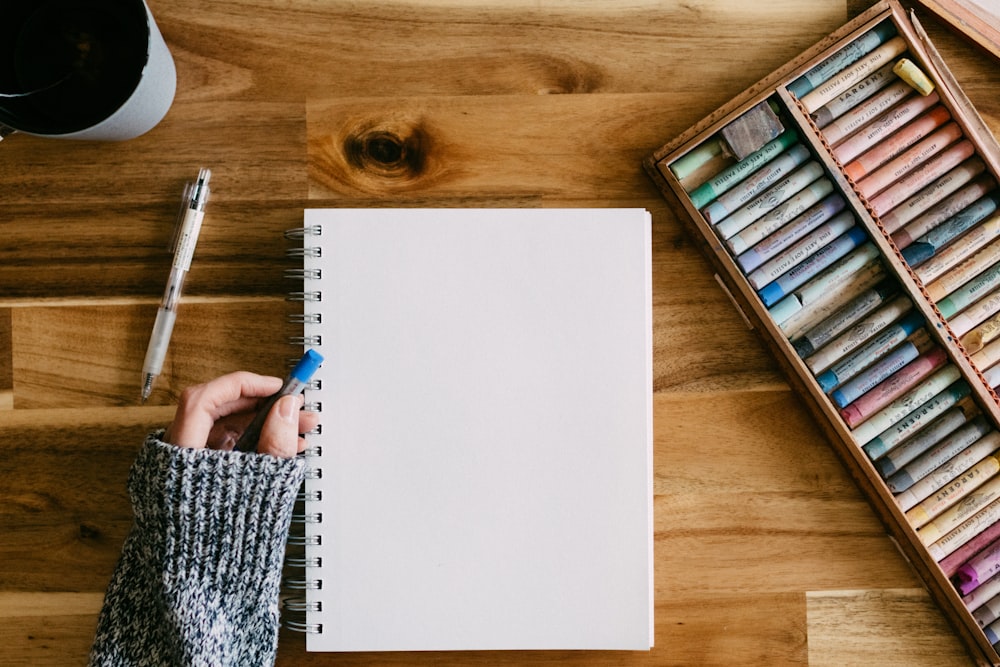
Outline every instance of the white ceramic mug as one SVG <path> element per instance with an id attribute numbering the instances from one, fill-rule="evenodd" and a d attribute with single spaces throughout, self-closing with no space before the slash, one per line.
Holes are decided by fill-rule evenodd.
<path id="1" fill-rule="evenodd" d="M 113 141 L 134 138 L 152 129 L 167 114 L 176 90 L 176 72 L 173 59 L 144 0 L 22 0 L 6 13 L 0 32 L 0 137 L 15 131 L 43 137 Z"/>

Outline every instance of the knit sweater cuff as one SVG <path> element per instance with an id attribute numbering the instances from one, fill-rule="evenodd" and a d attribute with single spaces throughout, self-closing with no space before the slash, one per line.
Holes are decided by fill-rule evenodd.
<path id="1" fill-rule="evenodd" d="M 303 460 L 279 458 L 267 455 L 180 448 L 161 441 L 162 431 L 149 435 L 131 473 L 129 483 L 137 526 L 145 524 L 152 534 L 162 536 L 163 582 L 167 588 L 208 587 L 224 594 L 255 591 L 267 598 L 275 596 L 279 587 L 286 540 L 296 495 L 305 473 Z"/>

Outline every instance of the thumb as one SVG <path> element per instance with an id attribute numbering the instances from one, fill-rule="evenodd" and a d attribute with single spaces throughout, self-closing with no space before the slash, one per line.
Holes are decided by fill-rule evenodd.
<path id="1" fill-rule="evenodd" d="M 299 436 L 299 411 L 302 405 L 302 399 L 301 395 L 282 396 L 273 406 L 268 415 L 261 430 L 257 448 L 259 453 L 288 458 L 296 456 Z"/>

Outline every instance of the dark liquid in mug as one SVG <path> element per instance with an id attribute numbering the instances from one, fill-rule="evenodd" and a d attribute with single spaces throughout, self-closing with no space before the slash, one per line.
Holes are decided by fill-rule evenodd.
<path id="1" fill-rule="evenodd" d="M 0 93 L 33 93 L 20 98 L 0 98 L 0 121 L 22 131 L 44 134 L 63 134 L 81 130 L 101 122 L 122 105 L 136 88 L 148 56 L 147 16 L 142 3 L 119 0 L 30 0 L 17 4 L 4 19 L 0 31 Z"/>

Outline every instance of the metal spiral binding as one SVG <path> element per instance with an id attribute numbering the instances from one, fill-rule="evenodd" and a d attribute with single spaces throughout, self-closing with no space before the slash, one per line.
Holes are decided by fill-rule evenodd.
<path id="1" fill-rule="evenodd" d="M 286 588 L 293 590 L 322 590 L 322 580 L 303 578 L 295 578 L 285 578 L 284 583 Z"/>
<path id="2" fill-rule="evenodd" d="M 286 250 L 286 255 L 289 257 L 298 257 L 296 258 L 311 257 L 315 258 L 322 256 L 322 248 L 317 246 L 310 247 L 294 248 Z"/>
<path id="3" fill-rule="evenodd" d="M 308 612 L 318 612 L 322 610 L 322 603 L 317 601 L 309 602 L 304 596 L 298 595 L 282 600 L 282 614 L 287 618 L 284 622 L 285 627 L 292 630 L 309 633 L 322 633 L 322 624 L 311 624 L 306 621 Z"/>
<path id="4" fill-rule="evenodd" d="M 290 546 L 302 547 L 307 546 L 318 546 L 322 544 L 321 536 L 317 535 L 289 534 L 287 544 Z"/>
<path id="5" fill-rule="evenodd" d="M 312 602 L 308 602 L 301 596 L 286 598 L 283 602 L 283 607 L 288 610 L 293 612 L 322 611 L 322 603 L 318 601 Z"/>
<path id="6" fill-rule="evenodd" d="M 320 490 L 307 491 L 304 484 L 295 500 L 300 506 L 291 518 L 292 527 L 287 541 L 288 549 L 285 559 L 285 567 L 297 571 L 291 576 L 284 577 L 284 589 L 295 592 L 282 601 L 282 624 L 290 630 L 317 634 L 322 633 L 322 624 L 308 622 L 310 612 L 318 612 L 322 609 L 320 601 L 310 601 L 299 592 L 322 589 L 322 579 L 311 577 L 309 568 L 321 568 L 321 559 L 307 554 L 306 548 L 321 545 L 323 536 L 317 534 L 305 535 L 306 526 L 320 524 L 322 520 L 322 513 L 306 511 L 310 505 L 323 499 Z M 322 479 L 322 468 L 314 464 L 322 454 L 320 445 L 308 446 L 301 455 L 314 463 L 307 467 L 305 477 L 309 480 Z M 322 280 L 322 269 L 298 267 L 286 270 L 284 274 L 286 279 L 306 281 Z M 294 259 L 318 258 L 322 256 L 322 247 L 304 242 L 301 247 L 288 249 L 285 256 Z M 301 313 L 288 314 L 288 324 L 299 326 L 319 324 L 323 321 L 320 313 L 307 311 L 307 305 Z M 322 226 L 314 225 L 286 230 L 284 237 L 292 241 L 301 241 L 309 237 L 322 236 Z M 306 289 L 289 293 L 287 300 L 291 302 L 317 303 L 322 301 L 322 291 Z M 302 347 L 319 347 L 322 342 L 320 335 L 295 335 L 288 338 L 290 344 Z M 315 401 L 304 404 L 303 410 L 322 412 L 322 403 Z M 322 388 L 321 379 L 315 378 L 306 387 L 307 391 L 316 391 Z M 321 432 L 320 424 L 305 435 L 315 435 Z"/>
<path id="7" fill-rule="evenodd" d="M 287 318 L 289 323 L 296 324 L 318 324 L 322 322 L 322 318 L 320 313 L 292 313 L 294 314 L 289 314 Z"/>
<path id="8" fill-rule="evenodd" d="M 300 240 L 307 236 L 322 236 L 322 227 L 318 225 L 309 226 L 289 229 L 284 233 L 284 237 L 289 240 Z"/>
<path id="9" fill-rule="evenodd" d="M 322 293 L 318 291 L 303 291 L 301 292 L 290 292 L 286 300 L 290 301 L 315 302 L 320 302 L 322 299 Z"/>
<path id="10" fill-rule="evenodd" d="M 313 502 L 321 500 L 322 494 L 320 490 L 314 491 L 307 491 L 303 489 L 298 492 L 296 499 L 296 502 L 302 502 L 311 501 Z"/>
<path id="11" fill-rule="evenodd" d="M 321 567 L 322 563 L 321 558 L 315 557 L 301 557 L 297 556 L 295 557 L 286 557 L 285 562 L 286 566 L 298 568 L 315 567 Z"/>
<path id="12" fill-rule="evenodd" d="M 290 344 L 297 346 L 302 346 L 311 347 L 320 346 L 322 343 L 321 336 L 317 335 L 311 336 L 290 336 L 288 339 Z"/>
<path id="13" fill-rule="evenodd" d="M 311 624 L 290 619 L 285 622 L 285 627 L 291 630 L 311 634 L 322 634 L 322 624 Z"/>
<path id="14" fill-rule="evenodd" d="M 321 269 L 315 268 L 312 269 L 299 268 L 295 269 L 286 269 L 283 276 L 288 279 L 308 279 L 317 280 L 322 279 L 322 273 Z"/>

